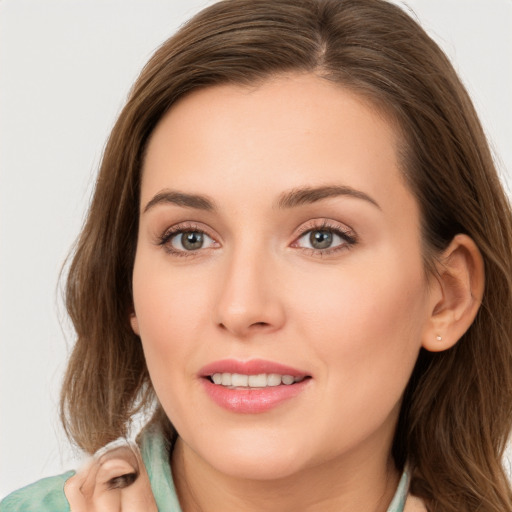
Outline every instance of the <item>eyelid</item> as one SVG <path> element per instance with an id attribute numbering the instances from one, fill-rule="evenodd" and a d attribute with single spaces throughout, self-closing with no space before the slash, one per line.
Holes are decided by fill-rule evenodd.
<path id="1" fill-rule="evenodd" d="M 172 239 L 177 235 L 188 232 L 196 232 L 204 234 L 214 242 L 218 247 L 220 244 L 217 239 L 218 237 L 212 234 L 210 229 L 202 224 L 192 221 L 183 221 L 169 227 L 161 234 L 156 236 L 156 245 L 162 246 L 169 254 L 176 256 L 191 257 L 198 256 L 200 253 L 217 247 L 205 247 L 190 251 L 178 249 L 172 246 Z"/>
<path id="2" fill-rule="evenodd" d="M 214 240 L 216 240 L 216 238 L 210 231 L 207 227 L 202 225 L 202 224 L 190 221 L 186 221 L 184 222 L 180 222 L 171 226 L 166 228 L 163 233 L 157 236 L 159 243 L 168 240 L 173 236 L 179 233 L 188 232 L 199 232 L 205 234 Z"/>
<path id="3" fill-rule="evenodd" d="M 317 219 L 312 219 L 301 225 L 297 228 L 298 233 L 295 237 L 295 240 L 299 238 L 309 231 L 317 230 L 320 231 L 324 230 L 326 231 L 339 232 L 348 236 L 354 239 L 357 239 L 357 236 L 354 230 L 349 226 L 340 222 L 325 218 L 315 218 Z"/>
<path id="4" fill-rule="evenodd" d="M 312 219 L 299 227 L 298 232 L 293 241 L 290 247 L 295 247 L 316 255 L 326 255 L 334 253 L 340 250 L 348 249 L 358 242 L 358 238 L 356 232 L 350 227 L 342 223 L 328 219 L 323 218 L 321 219 Z M 336 246 L 323 249 L 319 249 L 308 247 L 302 247 L 298 245 L 298 241 L 308 233 L 315 231 L 326 231 L 337 235 L 342 238 L 345 243 Z"/>

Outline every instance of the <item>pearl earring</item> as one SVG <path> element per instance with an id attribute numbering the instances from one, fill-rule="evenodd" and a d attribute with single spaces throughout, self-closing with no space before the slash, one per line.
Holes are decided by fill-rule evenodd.
<path id="1" fill-rule="evenodd" d="M 438 341 L 442 341 L 442 336 L 438 335 L 436 337 L 437 342 Z"/>

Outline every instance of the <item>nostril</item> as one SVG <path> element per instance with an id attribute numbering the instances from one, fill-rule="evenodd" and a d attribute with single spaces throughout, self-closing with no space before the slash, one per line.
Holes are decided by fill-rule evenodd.
<path id="1" fill-rule="evenodd" d="M 264 322 L 257 322 L 251 325 L 255 326 L 267 326 L 268 324 Z"/>

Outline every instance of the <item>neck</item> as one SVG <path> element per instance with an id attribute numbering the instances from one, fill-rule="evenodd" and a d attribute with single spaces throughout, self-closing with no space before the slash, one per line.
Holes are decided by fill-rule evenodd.
<path id="1" fill-rule="evenodd" d="M 272 480 L 251 480 L 221 473 L 202 459 L 178 437 L 172 456 L 172 467 L 174 480 L 183 512 L 208 512 L 221 510 L 228 512 L 243 510 L 247 512 L 260 511 L 285 512 L 299 510 L 306 512 L 318 512 L 338 510 L 345 512 L 386 512 L 395 492 L 400 477 L 388 452 L 379 453 L 374 451 L 366 454 L 349 455 L 315 466 L 303 469 L 289 476 Z"/>

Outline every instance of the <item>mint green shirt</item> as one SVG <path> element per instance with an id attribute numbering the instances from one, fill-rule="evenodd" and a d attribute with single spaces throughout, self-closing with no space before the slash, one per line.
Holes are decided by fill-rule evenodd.
<path id="1" fill-rule="evenodd" d="M 156 430 L 148 429 L 142 434 L 140 447 L 143 461 L 146 467 L 154 496 L 159 511 L 172 512 L 182 512 L 177 496 L 168 460 L 168 449 L 162 435 Z M 5 498 L 0 504 L 0 512 L 70 512 L 70 507 L 64 493 L 64 483 L 75 473 L 71 471 L 61 475 L 43 479 L 14 492 Z M 393 499 L 386 512 L 403 512 L 409 485 L 409 477 L 407 471 L 404 471 Z"/>

